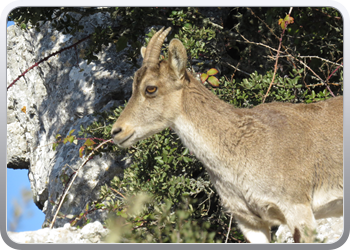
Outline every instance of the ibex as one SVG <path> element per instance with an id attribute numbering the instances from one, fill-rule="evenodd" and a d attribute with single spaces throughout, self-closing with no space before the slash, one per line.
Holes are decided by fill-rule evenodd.
<path id="1" fill-rule="evenodd" d="M 186 49 L 178 39 L 172 39 L 169 45 L 169 59 L 159 61 L 161 47 L 170 29 L 161 28 L 152 38 L 147 47 L 142 49 L 141 53 L 144 58 L 142 66 L 135 74 L 132 89 L 132 95 L 125 109 L 112 127 L 113 142 L 121 147 L 127 147 L 170 126 L 178 135 L 184 144 L 204 164 L 212 182 L 221 198 L 222 204 L 234 217 L 248 242 L 258 243 L 271 241 L 270 227 L 274 225 L 287 224 L 293 234 L 295 242 L 312 242 L 316 225 L 315 219 L 343 215 L 343 101 L 342 96 L 311 104 L 272 103 L 259 105 L 251 109 L 234 107 L 222 101 L 198 81 L 186 68 L 187 58 Z"/>

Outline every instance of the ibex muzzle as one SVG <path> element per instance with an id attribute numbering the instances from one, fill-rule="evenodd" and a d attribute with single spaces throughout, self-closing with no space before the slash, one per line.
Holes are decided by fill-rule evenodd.
<path id="1" fill-rule="evenodd" d="M 296 242 L 312 242 L 316 224 L 315 219 L 343 215 L 343 97 L 332 98 L 326 101 L 308 104 L 271 103 L 257 106 L 251 109 L 238 109 L 222 101 L 208 90 L 186 70 L 187 57 L 185 48 L 179 40 L 173 39 L 169 46 L 169 60 L 158 62 L 162 44 L 170 29 L 157 31 L 151 40 L 146 50 L 142 50 L 144 61 L 142 67 L 135 73 L 132 96 L 122 114 L 113 126 L 112 135 L 115 143 L 122 147 L 128 147 L 140 140 L 160 131 L 170 126 L 179 136 L 183 142 L 205 166 L 216 189 L 229 213 L 233 214 L 247 240 L 251 242 L 270 242 L 270 227 L 274 225 L 287 224 L 293 233 Z"/>

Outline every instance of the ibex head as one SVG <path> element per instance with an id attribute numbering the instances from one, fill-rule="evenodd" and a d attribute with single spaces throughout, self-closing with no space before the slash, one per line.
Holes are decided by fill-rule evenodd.
<path id="1" fill-rule="evenodd" d="M 112 128 L 112 136 L 116 144 L 122 147 L 128 147 L 140 140 L 148 137 L 172 125 L 174 120 L 179 112 L 180 107 L 179 103 L 181 99 L 181 92 L 186 81 L 186 70 L 187 56 L 186 51 L 182 43 L 177 39 L 173 39 L 169 45 L 169 59 L 166 61 L 159 61 L 160 54 L 162 45 L 171 28 L 164 30 L 164 27 L 154 35 L 146 48 L 141 48 L 141 53 L 144 58 L 142 67 L 135 73 L 132 90 L 132 95 L 126 107 Z"/>

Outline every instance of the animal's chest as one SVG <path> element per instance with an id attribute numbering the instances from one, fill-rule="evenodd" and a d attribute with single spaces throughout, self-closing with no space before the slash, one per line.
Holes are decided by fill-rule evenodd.
<path id="1" fill-rule="evenodd" d="M 176 128 L 175 130 L 181 139 L 183 143 L 204 165 L 210 177 L 210 181 L 214 186 L 221 199 L 221 204 L 227 211 L 235 216 L 245 215 L 249 215 L 253 218 L 259 218 L 255 215 L 264 213 L 259 207 L 262 205 L 258 195 L 264 196 L 263 192 L 251 173 L 249 169 L 256 167 L 257 162 L 246 157 L 238 158 L 238 154 L 233 147 L 228 148 L 230 143 L 223 143 L 219 136 L 215 137 L 203 136 L 193 127 L 183 122 L 182 126 Z"/>
<path id="2" fill-rule="evenodd" d="M 232 204 L 228 206 L 228 200 L 232 200 L 232 198 L 243 198 L 241 192 L 242 188 L 242 180 L 240 180 L 240 174 L 237 174 L 236 167 L 237 169 L 237 162 L 234 162 L 234 157 L 228 157 L 223 153 L 223 149 L 219 149 L 219 145 L 215 145 L 215 141 L 211 138 L 201 136 L 196 129 L 190 126 L 183 126 L 175 130 L 181 139 L 183 143 L 191 152 L 195 154 L 196 158 L 202 162 L 209 174 L 211 183 L 213 184 L 221 198 L 225 207 L 232 207 Z"/>

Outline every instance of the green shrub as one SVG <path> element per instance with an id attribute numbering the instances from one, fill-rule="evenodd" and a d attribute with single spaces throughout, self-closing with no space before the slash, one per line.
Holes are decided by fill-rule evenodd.
<path id="1" fill-rule="evenodd" d="M 237 107 L 252 107 L 262 103 L 262 100 L 268 89 L 273 77 L 273 72 L 269 71 L 264 75 L 259 74 L 256 72 L 252 73 L 249 78 L 245 78 L 241 81 L 237 81 L 234 79 L 229 80 L 224 77 L 220 79 L 220 88 L 212 88 L 212 91 L 223 100 Z M 297 71 L 293 70 L 289 77 L 281 77 L 277 75 L 275 78 L 275 83 L 272 87 L 266 100 L 266 102 L 278 101 L 287 102 L 304 102 L 308 103 L 327 99 L 331 97 L 329 91 L 325 88 L 316 94 L 314 89 L 310 91 L 304 88 L 299 74 L 302 73 L 302 70 Z"/>
<path id="2" fill-rule="evenodd" d="M 124 178 L 115 177 L 110 184 L 102 187 L 99 202 L 94 205 L 101 209 L 107 209 L 122 223 L 129 225 L 127 230 L 120 230 L 124 235 L 116 237 L 121 241 L 140 242 L 215 242 L 224 240 L 223 235 L 227 233 L 230 216 L 225 214 L 220 204 L 220 200 L 205 171 L 203 166 L 182 144 L 178 137 L 170 129 L 166 129 L 160 133 L 139 142 L 134 146 L 125 150 L 118 150 L 115 146 L 111 146 L 110 150 L 120 154 L 126 155 L 132 159 L 132 163 L 130 167 L 124 170 Z M 93 137 L 97 136 L 106 138 L 110 138 L 111 125 L 120 114 L 123 108 L 119 107 L 109 114 L 107 112 L 100 114 L 100 120 L 85 128 L 81 128 L 81 136 L 91 132 Z M 128 213 L 128 201 L 138 199 L 140 192 L 147 195 L 147 206 L 139 215 L 133 216 Z M 236 235 L 236 238 L 243 238 L 233 227 L 232 235 Z M 169 234 L 169 230 L 173 231 L 173 236 L 166 238 L 162 237 Z M 103 123 L 110 123 L 105 127 Z M 140 219 L 144 222 L 140 225 Z M 166 213 L 170 216 L 165 218 Z M 111 225 L 110 221 L 107 225 Z"/>

